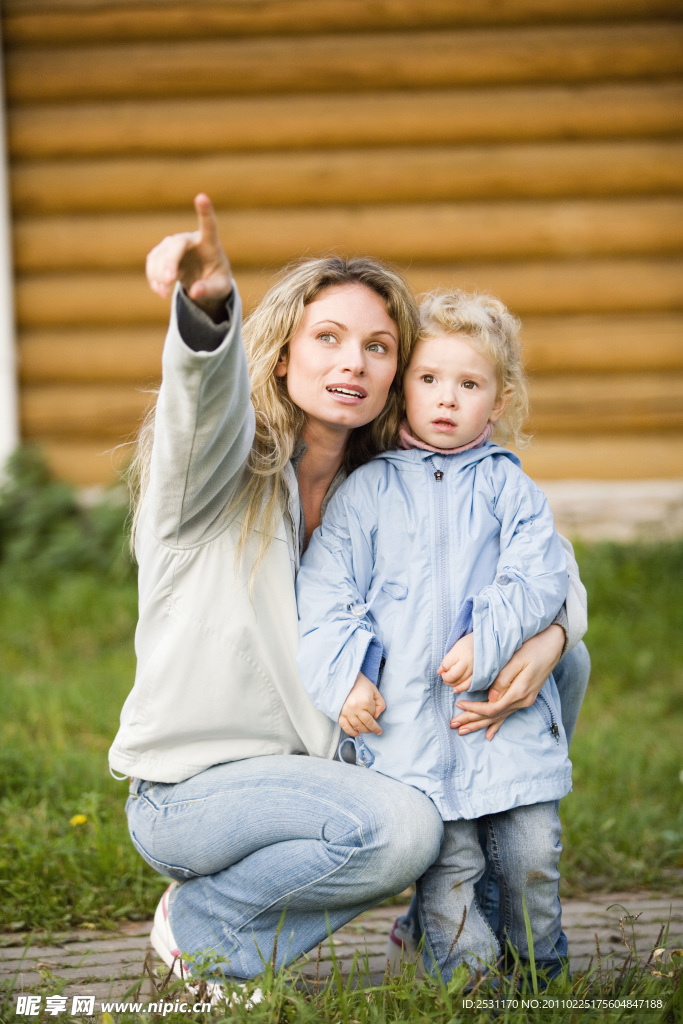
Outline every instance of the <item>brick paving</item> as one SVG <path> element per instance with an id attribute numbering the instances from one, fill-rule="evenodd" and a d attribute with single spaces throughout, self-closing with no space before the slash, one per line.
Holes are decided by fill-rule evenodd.
<path id="1" fill-rule="evenodd" d="M 75 995 L 94 995 L 98 1009 L 101 1000 L 135 998 L 147 1001 L 154 998 L 155 989 L 148 972 L 160 974 L 159 963 L 150 953 L 148 941 L 151 922 L 126 923 L 116 933 L 82 929 L 41 940 L 38 936 L 11 934 L 0 935 L 0 987 L 13 990 L 10 1005 L 15 1006 L 17 996 L 24 993 L 60 994 L 70 999 Z M 670 949 L 683 946 L 683 896 L 633 892 L 590 895 L 581 899 L 566 899 L 563 903 L 563 925 L 568 936 L 571 965 L 574 974 L 596 968 L 596 936 L 603 970 L 620 965 L 628 954 L 621 931 L 639 956 L 646 960 L 657 943 Z M 334 953 L 343 973 L 349 972 L 354 956 L 361 957 L 361 969 L 371 983 L 379 983 L 386 969 L 384 949 L 391 924 L 397 912 L 397 907 L 378 907 L 349 923 L 333 935 Z M 316 950 L 296 967 L 306 979 L 327 978 L 334 968 L 330 942 L 324 943 L 319 961 Z"/>

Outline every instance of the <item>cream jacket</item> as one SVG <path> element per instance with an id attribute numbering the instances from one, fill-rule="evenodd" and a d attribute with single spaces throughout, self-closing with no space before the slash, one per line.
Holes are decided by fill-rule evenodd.
<path id="1" fill-rule="evenodd" d="M 226 513 L 237 492 L 253 438 L 254 424 L 246 362 L 240 334 L 240 303 L 236 296 L 231 328 L 216 350 L 195 352 L 184 343 L 178 328 L 176 294 L 163 356 L 163 381 L 157 405 L 151 472 L 136 536 L 136 554 L 139 567 L 139 619 L 135 640 L 137 670 L 134 686 L 123 707 L 120 728 L 108 755 L 112 771 L 160 782 L 179 782 L 221 762 L 272 754 L 304 754 L 333 757 L 340 729 L 316 709 L 300 684 L 296 666 L 298 629 L 294 582 L 298 562 L 300 513 L 298 489 L 293 468 L 288 466 L 289 506 L 257 575 L 251 598 L 247 586 L 255 543 L 238 564 L 234 559 L 240 518 Z"/>

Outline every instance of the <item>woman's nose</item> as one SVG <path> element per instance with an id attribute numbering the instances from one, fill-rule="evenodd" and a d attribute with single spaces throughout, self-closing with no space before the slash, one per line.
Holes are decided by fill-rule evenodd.
<path id="1" fill-rule="evenodd" d="M 349 344 L 342 347 L 342 369 L 353 373 L 357 375 L 363 375 L 366 371 L 366 361 L 364 349 L 359 345 Z"/>

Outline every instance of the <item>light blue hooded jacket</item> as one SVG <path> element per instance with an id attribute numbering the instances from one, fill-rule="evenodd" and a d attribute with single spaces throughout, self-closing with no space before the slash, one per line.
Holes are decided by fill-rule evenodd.
<path id="1" fill-rule="evenodd" d="M 493 741 L 486 741 L 484 729 L 462 736 L 449 725 L 458 699 L 483 700 L 498 673 L 524 641 L 549 626 L 567 596 L 567 562 L 544 495 L 521 470 L 518 458 L 507 450 L 487 442 L 481 447 L 449 456 L 416 449 L 386 452 L 354 472 L 336 493 L 303 558 L 296 585 L 301 637 L 297 663 L 301 678 L 316 707 L 335 721 L 360 670 L 377 683 L 387 705 L 379 720 L 383 735 L 364 734 L 357 743 L 360 763 L 426 792 L 446 819 L 473 818 L 523 805 L 559 799 L 571 790 L 571 772 L 556 686 L 551 675 L 531 708 L 519 710 L 506 719 Z M 445 653 L 463 634 L 474 632 L 474 674 L 468 694 L 456 694 L 436 672 Z"/>

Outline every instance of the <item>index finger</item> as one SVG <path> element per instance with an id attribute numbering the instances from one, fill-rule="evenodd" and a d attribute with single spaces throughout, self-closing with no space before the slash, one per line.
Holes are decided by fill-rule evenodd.
<path id="1" fill-rule="evenodd" d="M 219 245 L 218 226 L 216 216 L 211 200 L 205 193 L 199 193 L 194 200 L 194 204 L 198 219 L 200 238 L 200 243 L 207 243 L 213 246 Z"/>

